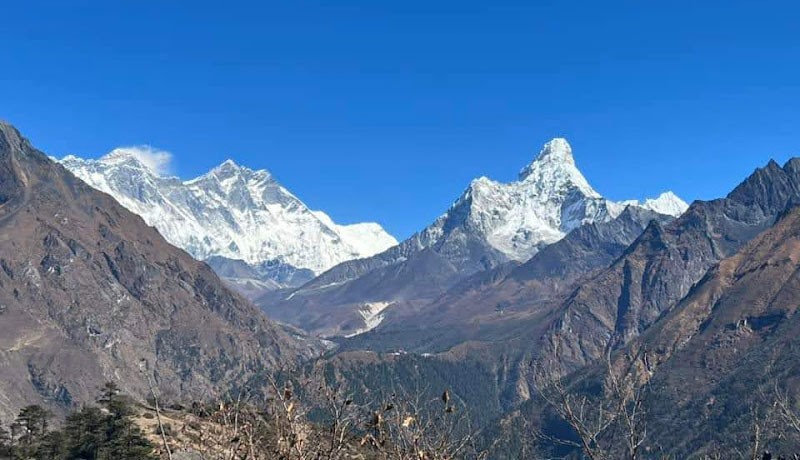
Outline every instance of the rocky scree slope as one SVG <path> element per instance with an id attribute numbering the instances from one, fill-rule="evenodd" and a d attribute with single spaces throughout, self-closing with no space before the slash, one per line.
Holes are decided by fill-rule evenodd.
<path id="1" fill-rule="evenodd" d="M 246 300 L 229 290 L 208 266 L 166 242 L 159 233 L 108 195 L 95 190 L 30 145 L 12 126 L 0 122 L 0 396 L 0 418 L 8 421 L 23 405 L 37 403 L 57 409 L 93 400 L 103 382 L 114 381 L 127 393 L 142 399 L 148 395 L 152 383 L 165 398 L 208 398 L 241 385 L 282 365 L 312 356 L 318 349 L 316 342 L 298 337 L 272 322 Z"/>
<path id="2" fill-rule="evenodd" d="M 347 335 L 368 330 L 365 311 L 399 302 L 429 300 L 442 294 L 457 281 L 481 271 L 490 270 L 511 261 L 524 262 L 545 247 L 561 239 L 571 231 L 585 224 L 606 222 L 618 216 L 628 205 L 677 215 L 687 206 L 670 192 L 644 203 L 632 202 L 617 203 L 604 198 L 592 188 L 576 166 L 571 147 L 566 140 L 558 138 L 546 143 L 534 161 L 520 172 L 518 180 L 510 183 L 500 183 L 484 177 L 474 180 L 448 211 L 428 227 L 400 244 L 370 258 L 353 260 L 340 264 L 297 289 L 267 294 L 256 301 L 270 314 L 321 336 Z"/>
<path id="3" fill-rule="evenodd" d="M 458 282 L 443 295 L 422 306 L 412 304 L 400 303 L 391 310 L 382 324 L 369 333 L 360 335 L 342 343 L 343 347 L 387 351 L 401 349 L 426 353 L 441 352 L 466 341 L 486 341 L 509 337 L 519 333 L 520 325 L 541 318 L 549 313 L 552 305 L 572 290 L 579 281 L 606 267 L 623 254 L 626 248 L 638 238 L 652 220 L 665 224 L 675 218 L 630 205 L 618 217 L 606 222 L 586 224 L 574 230 L 557 242 L 544 248 L 525 263 L 508 263 L 491 270 L 477 273 Z"/>
<path id="4" fill-rule="evenodd" d="M 756 171 L 724 198 L 711 201 L 697 201 L 679 218 L 666 226 L 653 221 L 640 237 L 609 267 L 578 287 L 561 307 L 558 319 L 542 344 L 545 349 L 558 342 L 561 357 L 575 366 L 582 366 L 596 359 L 609 346 L 616 348 L 623 346 L 649 327 L 659 317 L 674 307 L 705 274 L 708 270 L 721 260 L 734 254 L 759 233 L 770 227 L 787 208 L 800 199 L 800 159 L 792 159 L 782 167 L 773 161 Z"/>

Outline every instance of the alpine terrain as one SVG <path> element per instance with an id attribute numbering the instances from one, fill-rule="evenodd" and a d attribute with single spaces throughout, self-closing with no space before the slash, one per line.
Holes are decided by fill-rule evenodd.
<path id="1" fill-rule="evenodd" d="M 254 295 L 263 291 L 288 286 L 299 286 L 316 275 L 344 261 L 371 256 L 395 245 L 397 241 L 376 223 L 337 225 L 324 212 L 312 210 L 282 186 L 265 170 L 254 171 L 229 160 L 200 177 L 186 181 L 165 175 L 146 160 L 141 146 L 117 149 L 97 160 L 88 160 L 69 155 L 60 161 L 64 166 L 91 186 L 112 196 L 129 210 L 139 215 L 150 225 L 156 227 L 169 242 L 187 251 L 198 260 L 205 260 L 222 276 L 232 282 L 241 291 Z"/>
<path id="2" fill-rule="evenodd" d="M 474 180 L 448 210 L 431 225 L 398 245 L 372 257 L 344 262 L 297 289 L 266 294 L 256 301 L 268 314 L 314 333 L 326 336 L 350 336 L 372 329 L 399 302 L 423 303 L 442 294 L 457 282 L 471 275 L 512 262 L 524 263 L 544 248 L 560 240 L 570 232 L 586 224 L 608 222 L 619 216 L 628 206 L 673 216 L 680 215 L 688 206 L 670 191 L 643 203 L 636 201 L 614 202 L 603 197 L 591 187 L 576 165 L 570 145 L 565 139 L 557 138 L 545 144 L 534 161 L 522 169 L 516 182 L 502 183 L 483 177 Z"/>
<path id="3" fill-rule="evenodd" d="M 800 299 L 800 159 L 769 163 L 751 174 L 723 198 L 686 204 L 670 192 L 646 201 L 610 201 L 595 191 L 577 168 L 570 146 L 562 139 L 551 140 L 513 183 L 476 178 L 443 216 L 408 240 L 365 258 L 386 235 L 376 226 L 339 227 L 323 214 L 310 211 L 269 176 L 228 162 L 195 180 L 183 181 L 158 174 L 136 151 L 118 151 L 94 162 L 68 157 L 58 164 L 37 150 L 10 125 L 0 126 L 0 427 L 31 413 L 28 404 L 39 404 L 61 415 L 93 399 L 104 382 L 111 381 L 141 404 L 150 394 L 175 403 L 169 421 L 182 427 L 157 440 L 192 453 L 209 440 L 196 434 L 239 426 L 211 416 L 245 407 L 223 402 L 233 394 L 256 393 L 254 410 L 270 447 L 260 453 L 291 452 L 286 458 L 301 458 L 313 448 L 349 455 L 368 451 L 386 459 L 388 448 L 420 449 L 414 440 L 435 439 L 441 424 L 459 418 L 462 428 L 445 429 L 446 437 L 464 435 L 463 426 L 475 426 L 469 455 L 447 443 L 436 445 L 450 452 L 441 458 L 480 458 L 479 449 L 493 458 L 538 458 L 530 453 L 570 458 L 641 458 L 644 451 L 692 459 L 712 455 L 730 458 L 764 444 L 792 453 L 800 447 L 797 371 L 796 312 Z M 148 213 L 209 264 L 174 246 L 127 207 Z M 253 280 L 236 285 L 257 299 L 261 310 L 227 287 L 209 265 L 232 280 Z M 237 431 L 213 446 L 224 451 L 231 442 L 243 448 L 257 438 L 242 438 Z M 296 237 L 305 225 L 321 232 L 313 247 Z M 318 247 L 339 248 L 350 240 L 346 261 L 334 250 L 314 261 Z M 127 208 L 96 188 L 124 191 Z M 330 434 L 341 442 L 299 442 L 303 435 L 326 440 Z M 273 235 L 256 223 L 270 219 L 279 227 Z M 92 188 L 63 166 L 77 169 L 95 183 Z M 278 253 L 276 240 L 302 251 Z M 409 400 L 435 401 L 412 410 Z M 262 237 L 239 232 L 245 223 Z M 12 448 L 25 449 L 18 434 Z M 179 232 L 183 225 L 205 233 Z"/>
<path id="4" fill-rule="evenodd" d="M 590 394 L 595 405 L 608 396 L 596 390 L 608 387 L 610 374 L 638 388 L 640 417 L 636 422 L 637 437 L 647 429 L 642 449 L 662 447 L 677 458 L 734 458 L 766 446 L 792 455 L 800 449 L 800 432 L 796 425 L 800 392 L 796 376 L 798 362 L 796 309 L 800 301 L 798 253 L 800 229 L 800 159 L 794 158 L 782 166 L 773 161 L 759 169 L 723 199 L 695 202 L 682 217 L 664 226 L 655 222 L 614 263 L 577 287 L 556 309 L 548 326 L 530 330 L 537 342 L 519 368 L 527 368 L 532 355 L 549 354 L 567 374 L 563 384 L 573 395 Z M 547 404 L 534 395 L 523 407 L 524 416 L 552 432 L 563 429 L 548 422 Z M 611 371 L 602 357 L 611 350 Z M 603 433 L 605 443 L 614 438 L 610 433 Z"/>
<path id="5" fill-rule="evenodd" d="M 57 411 L 95 400 L 98 389 L 107 381 L 116 381 L 126 393 L 143 400 L 153 392 L 188 399 L 220 395 L 285 364 L 311 357 L 319 349 L 316 342 L 302 338 L 265 318 L 251 303 L 229 290 L 208 266 L 167 243 L 158 232 L 106 194 L 93 189 L 34 147 L 12 126 L 0 122 L 0 396 L 0 420 L 7 422 L 26 404 L 41 404 Z"/>
<path id="6" fill-rule="evenodd" d="M 90 9 L 67 2 L 4 2 L 0 116 L 20 125 L 0 122 L 0 460 L 800 460 L 800 65 L 799 2 L 692 2 L 690 7 L 668 2 L 512 2 L 487 8 L 473 2 L 335 2 L 108 2 Z"/>

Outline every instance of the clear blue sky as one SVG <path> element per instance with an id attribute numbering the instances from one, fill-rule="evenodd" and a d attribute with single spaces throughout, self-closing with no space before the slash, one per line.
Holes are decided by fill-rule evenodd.
<path id="1" fill-rule="evenodd" d="M 190 178 L 231 157 L 250 167 L 268 169 L 310 206 L 324 210 L 343 223 L 375 219 L 400 238 L 427 225 L 448 206 L 476 175 L 511 181 L 548 138 L 565 135 L 572 143 L 578 165 L 598 191 L 613 199 L 643 198 L 670 188 L 687 200 L 722 196 L 752 170 L 772 158 L 782 161 L 800 153 L 800 8 L 793 2 L 686 1 L 568 2 L 374 1 L 331 2 L 75 1 L 12 1 L 0 8 L 0 117 L 17 125 L 41 148 L 56 157 L 71 153 L 94 158 L 119 145 L 148 144 L 174 153 L 174 172 Z"/>

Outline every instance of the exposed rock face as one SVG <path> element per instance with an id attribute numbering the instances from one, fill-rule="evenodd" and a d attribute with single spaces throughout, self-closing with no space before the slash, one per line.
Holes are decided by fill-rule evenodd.
<path id="1" fill-rule="evenodd" d="M 432 299 L 445 293 L 455 283 L 471 275 L 511 262 L 525 262 L 546 246 L 558 241 L 571 231 L 585 224 L 606 222 L 618 216 L 628 205 L 640 208 L 669 208 L 678 215 L 686 205 L 671 193 L 642 204 L 635 202 L 617 203 L 606 199 L 593 189 L 576 166 L 571 147 L 564 139 L 554 139 L 545 144 L 533 162 L 522 170 L 517 181 L 503 184 L 483 177 L 474 180 L 448 211 L 428 227 L 393 248 L 369 258 L 344 262 L 296 290 L 269 294 L 257 300 L 258 304 L 275 317 L 320 335 L 348 335 L 364 328 L 359 312 L 369 303 L 417 302 Z"/>
<path id="2" fill-rule="evenodd" d="M 777 398 L 787 395 L 795 402 L 800 394 L 800 383 L 797 378 L 800 362 L 800 350 L 797 345 L 800 323 L 797 312 L 800 302 L 800 208 L 794 207 L 779 215 L 776 224 L 760 234 L 734 254 L 713 266 L 679 303 L 640 335 L 629 342 L 615 358 L 621 361 L 627 356 L 640 356 L 648 371 L 640 375 L 650 383 L 643 406 L 647 415 L 647 434 L 646 447 L 661 446 L 671 458 L 698 458 L 714 453 L 728 459 L 752 449 L 754 423 L 759 423 L 761 448 L 782 454 L 797 452 L 800 447 L 794 428 L 781 419 L 773 406 Z M 567 378 L 567 386 L 594 388 L 607 377 L 605 367 L 600 365 L 582 369 Z M 796 406 L 789 402 L 791 410 L 796 411 Z"/>
<path id="3" fill-rule="evenodd" d="M 519 325 L 547 313 L 552 303 L 572 289 L 578 280 L 612 263 L 642 232 L 653 219 L 664 224 L 674 220 L 670 217 L 636 207 L 630 206 L 616 218 L 608 222 L 587 224 L 573 231 L 561 240 L 543 249 L 524 264 L 513 263 L 501 266 L 494 270 L 479 273 L 460 281 L 444 294 L 426 305 L 398 305 L 373 334 L 366 334 L 350 341 L 346 346 L 376 350 L 402 349 L 423 352 L 442 351 L 468 340 L 486 340 L 491 337 L 508 336 L 518 333 Z"/>
<path id="4" fill-rule="evenodd" d="M 158 232 L 107 195 L 93 189 L 31 146 L 12 126 L 0 122 L 0 332 L 0 418 L 7 420 L 24 404 L 41 403 L 57 408 L 94 400 L 102 383 L 113 379 L 126 392 L 142 398 L 148 394 L 148 380 L 153 381 L 165 397 L 204 398 L 236 387 L 282 363 L 310 356 L 316 345 L 294 337 L 265 317 L 251 304 L 225 287 L 209 267 L 167 243 Z"/>
<path id="5" fill-rule="evenodd" d="M 773 162 L 754 173 L 725 198 L 708 202 L 697 202 L 681 217 L 671 222 L 667 219 L 610 222 L 581 227 L 559 242 L 544 249 L 525 264 L 506 267 L 470 278 L 470 285 L 460 283 L 434 302 L 415 309 L 416 305 L 395 307 L 396 317 L 389 311 L 385 320 L 372 334 L 364 334 L 344 343 L 344 347 L 392 351 L 400 348 L 423 352 L 443 353 L 455 360 L 468 356 L 491 363 L 501 402 L 509 409 L 530 397 L 530 363 L 560 340 L 559 356 L 567 366 L 577 369 L 593 363 L 608 346 L 623 347 L 672 309 L 710 269 L 723 258 L 734 254 L 757 235 L 774 224 L 777 218 L 800 197 L 799 160 L 794 159 L 781 168 Z"/>
<path id="6" fill-rule="evenodd" d="M 710 268 L 722 259 L 732 255 L 755 236 L 773 224 L 779 215 L 800 198 L 800 159 L 793 159 L 781 167 L 773 161 L 763 168 L 757 170 L 725 198 L 707 202 L 696 202 L 679 218 L 666 226 L 653 222 L 619 259 L 588 282 L 581 284 L 564 304 L 547 341 L 560 340 L 562 357 L 575 366 L 583 365 L 598 357 L 606 346 L 622 346 L 638 335 L 685 296 Z"/>
<path id="7" fill-rule="evenodd" d="M 86 160 L 70 155 L 60 162 L 90 185 L 111 195 L 127 208 L 158 229 L 169 242 L 185 250 L 200 260 L 212 260 L 212 268 L 223 268 L 223 277 L 230 265 L 238 261 L 251 266 L 250 274 L 253 278 L 231 278 L 234 285 L 263 283 L 263 287 L 297 287 L 322 272 L 344 261 L 372 256 L 398 243 L 376 223 L 338 225 L 323 212 L 312 210 L 285 188 L 266 170 L 255 171 L 229 160 L 201 176 L 187 181 L 166 175 L 149 164 L 153 153 L 143 152 L 141 147 L 118 148 L 99 160 Z"/>
<path id="8" fill-rule="evenodd" d="M 673 446 L 679 457 L 688 457 L 716 444 L 731 449 L 747 443 L 751 439 L 752 425 L 743 421 L 749 420 L 753 409 L 767 410 L 776 396 L 776 387 L 796 398 L 800 389 L 796 376 L 800 365 L 800 351 L 797 346 L 800 322 L 797 312 L 800 300 L 800 208 L 792 208 L 771 228 L 763 233 L 733 256 L 725 259 L 708 272 L 692 291 L 676 307 L 630 346 L 648 350 L 649 361 L 656 371 L 651 380 L 654 397 L 648 403 L 658 429 L 653 430 L 654 441 Z M 800 446 L 795 442 L 787 452 L 795 452 Z M 774 434 L 766 431 L 765 439 Z"/>

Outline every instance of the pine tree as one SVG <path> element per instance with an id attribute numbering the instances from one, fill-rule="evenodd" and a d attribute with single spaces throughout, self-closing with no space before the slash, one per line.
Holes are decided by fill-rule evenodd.
<path id="1" fill-rule="evenodd" d="M 35 447 L 35 458 L 39 459 L 60 460 L 66 459 L 65 442 L 64 433 L 59 430 L 51 431 L 45 434 Z"/>
<path id="2" fill-rule="evenodd" d="M 64 429 L 65 450 L 67 454 L 66 458 L 71 459 L 86 459 L 88 460 L 97 459 L 100 452 L 106 442 L 107 435 L 106 428 L 107 428 L 106 417 L 98 407 L 86 407 L 77 412 L 70 415 L 65 422 Z"/>
<path id="3" fill-rule="evenodd" d="M 11 434 L 0 428 L 0 459 L 10 458 L 20 460 L 37 459 L 60 460 L 157 460 L 153 447 L 132 419 L 136 412 L 130 399 L 120 394 L 119 388 L 113 382 L 105 385 L 98 402 L 101 407 L 87 406 L 68 416 L 61 430 L 48 431 L 49 421 L 52 416 L 49 411 L 35 405 L 24 407 L 11 427 Z"/>
<path id="4" fill-rule="evenodd" d="M 11 426 L 11 438 L 12 444 L 11 453 L 8 457 L 25 459 L 32 458 L 48 458 L 39 456 L 38 450 L 47 433 L 49 425 L 49 420 L 53 417 L 50 412 L 38 405 L 29 405 L 20 410 L 20 412 L 15 421 Z"/>
<path id="5" fill-rule="evenodd" d="M 32 445 L 40 439 L 47 431 L 49 425 L 49 421 L 52 416 L 50 412 L 38 405 L 30 405 L 23 408 L 12 426 L 12 430 L 18 433 L 17 438 L 18 442 L 23 445 Z"/>
<path id="6" fill-rule="evenodd" d="M 12 445 L 12 440 L 9 432 L 4 428 L 0 426 L 0 458 L 10 458 L 13 452 Z"/>
<path id="7" fill-rule="evenodd" d="M 97 458 L 101 460 L 131 460 L 156 458 L 153 453 L 153 447 L 133 421 L 132 416 L 136 413 L 129 398 L 121 394 L 118 386 L 113 382 L 109 382 L 104 385 L 102 394 L 98 401 L 109 413 L 106 422 L 106 428 L 108 435 L 107 442 Z"/>
<path id="8" fill-rule="evenodd" d="M 134 411 L 131 403 L 129 399 L 121 394 L 120 390 L 116 383 L 112 382 L 108 382 L 104 384 L 100 398 L 98 399 L 98 403 L 107 410 L 114 416 L 118 418 L 133 415 Z"/>
<path id="9" fill-rule="evenodd" d="M 105 384 L 98 402 L 105 411 L 96 407 L 87 407 L 67 418 L 64 430 L 68 453 L 66 460 L 78 459 L 93 460 L 156 460 L 153 447 L 133 421 L 132 417 L 135 413 L 133 406 L 128 398 L 120 394 L 118 386 L 112 382 Z"/>

